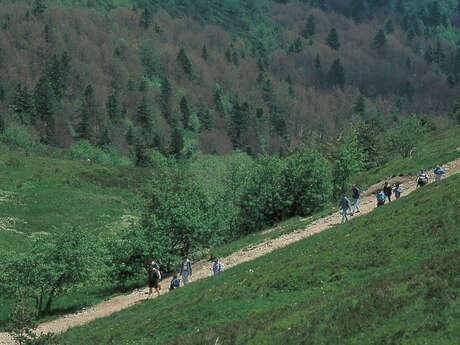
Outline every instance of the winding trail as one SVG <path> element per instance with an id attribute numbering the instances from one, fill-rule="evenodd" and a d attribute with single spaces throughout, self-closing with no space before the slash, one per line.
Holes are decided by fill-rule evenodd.
<path id="1" fill-rule="evenodd" d="M 118 296 L 107 300 L 87 309 L 84 309 L 76 313 L 63 316 L 55 320 L 41 324 L 36 330 L 40 333 L 60 333 L 64 332 L 70 328 L 85 324 L 98 318 L 105 317 L 113 313 L 129 307 L 138 302 L 146 299 L 148 288 L 134 290 L 131 294 Z M 341 216 L 339 212 L 314 221 L 303 229 L 299 229 L 270 240 L 251 245 L 228 256 L 221 259 L 227 269 L 242 263 L 252 260 L 305 238 L 334 226 L 340 223 Z M 376 205 L 375 192 L 382 187 L 382 182 L 372 186 L 366 191 L 362 193 L 360 200 L 360 208 L 361 212 L 356 214 L 354 217 L 360 216 L 368 213 L 374 209 Z M 416 176 L 403 176 L 385 180 L 392 183 L 399 182 L 404 190 L 403 197 L 408 195 L 416 189 Z M 203 260 L 194 264 L 194 273 L 192 277 L 194 281 L 211 276 L 211 263 L 207 260 Z M 460 172 L 460 158 L 457 159 L 442 166 L 446 171 L 446 176 L 451 176 Z M 0 345 L 14 345 L 14 342 L 8 333 L 0 333 Z M 433 172 L 429 171 L 429 178 L 430 183 L 434 180 Z M 162 294 L 167 292 L 167 286 L 163 287 Z"/>

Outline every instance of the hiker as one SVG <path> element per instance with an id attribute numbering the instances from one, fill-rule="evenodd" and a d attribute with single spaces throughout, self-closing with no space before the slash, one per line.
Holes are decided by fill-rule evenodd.
<path id="1" fill-rule="evenodd" d="M 426 184 L 428 183 L 428 177 L 425 169 L 421 169 L 419 173 L 417 175 L 417 185 L 418 187 L 422 187 Z"/>
<path id="2" fill-rule="evenodd" d="M 151 263 L 152 266 L 158 270 L 160 270 L 160 266 L 159 263 L 153 260 Z"/>
<path id="3" fill-rule="evenodd" d="M 440 181 L 442 176 L 442 175 L 446 173 L 444 169 L 439 165 L 438 164 L 434 170 L 435 177 L 435 181 Z"/>
<path id="4" fill-rule="evenodd" d="M 348 220 L 347 215 L 347 210 L 350 209 L 351 211 L 351 203 L 349 199 L 344 195 L 346 194 L 342 194 L 342 198 L 340 202 L 339 203 L 339 207 L 343 208 L 342 209 L 342 222 L 340 223 L 343 223 Z"/>
<path id="5" fill-rule="evenodd" d="M 169 290 L 171 291 L 180 287 L 180 280 L 177 275 L 174 275 L 172 281 L 171 281 Z"/>
<path id="6" fill-rule="evenodd" d="M 385 182 L 383 189 L 384 194 L 385 194 L 388 199 L 389 202 L 391 202 L 392 189 L 390 185 L 389 186 L 388 182 Z"/>
<path id="7" fill-rule="evenodd" d="M 395 198 L 398 199 L 399 199 L 401 195 L 403 192 L 403 190 L 399 183 L 397 183 L 393 191 L 395 195 Z"/>
<path id="8" fill-rule="evenodd" d="M 148 279 L 149 293 L 147 299 L 151 298 L 152 293 L 152 289 L 155 288 L 155 290 L 158 296 L 159 296 L 161 288 L 161 283 L 160 285 L 161 278 L 161 274 L 158 268 L 156 268 L 152 263 L 149 267 L 148 274 Z"/>
<path id="9" fill-rule="evenodd" d="M 212 266 L 213 274 L 215 275 L 223 271 L 224 269 L 224 265 L 220 262 L 218 258 L 217 257 L 214 261 L 213 268 Z"/>
<path id="10" fill-rule="evenodd" d="M 377 207 L 384 205 L 386 198 L 386 196 L 384 192 L 382 191 L 384 190 L 380 190 L 377 194 L 376 196 L 377 198 Z"/>
<path id="11" fill-rule="evenodd" d="M 353 204 L 352 217 L 356 211 L 356 213 L 360 212 L 359 206 L 358 204 L 360 196 L 360 189 L 356 186 L 358 185 L 353 185 L 352 192 Z"/>
<path id="12" fill-rule="evenodd" d="M 186 256 L 184 256 L 181 267 L 181 271 L 180 274 L 182 277 L 183 283 L 184 285 L 188 283 L 189 281 L 189 277 L 193 276 L 192 275 L 192 265 L 191 263 Z"/>

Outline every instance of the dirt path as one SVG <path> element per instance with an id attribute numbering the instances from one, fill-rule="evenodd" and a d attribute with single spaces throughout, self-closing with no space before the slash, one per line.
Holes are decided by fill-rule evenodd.
<path id="1" fill-rule="evenodd" d="M 67 315 L 53 321 L 47 322 L 42 324 L 38 327 L 37 331 L 41 333 L 61 333 L 73 327 L 85 324 L 95 319 L 105 317 L 113 313 L 129 307 L 140 301 L 146 299 L 147 293 L 147 289 L 137 289 L 130 294 L 115 297 L 74 314 Z M 246 262 L 267 254 L 277 249 L 298 241 L 336 225 L 341 222 L 341 214 L 338 212 L 328 216 L 317 220 L 310 224 L 304 229 L 300 229 L 271 240 L 252 245 L 221 259 L 227 269 L 239 264 Z M 373 210 L 376 205 L 376 200 L 374 194 L 382 185 L 382 182 L 370 187 L 366 192 L 362 193 L 360 200 L 360 212 L 353 217 L 365 214 Z M 194 281 L 207 277 L 211 275 L 211 265 L 209 261 L 203 260 L 194 264 L 194 273 L 192 277 Z M 397 177 L 387 180 L 392 183 L 396 182 L 400 182 L 404 190 L 403 197 L 415 190 L 416 186 L 416 178 L 413 176 L 406 176 L 402 177 Z M 460 158 L 442 166 L 449 176 L 460 173 Z M 13 339 L 6 333 L 0 333 L 0 345 L 14 345 Z M 166 293 L 169 280 L 165 278 L 165 284 L 162 293 Z M 431 170 L 429 177 L 430 182 L 434 180 L 433 174 Z"/>

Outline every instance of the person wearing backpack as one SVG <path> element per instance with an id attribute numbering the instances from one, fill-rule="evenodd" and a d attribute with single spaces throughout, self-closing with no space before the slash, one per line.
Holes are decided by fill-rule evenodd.
<path id="1" fill-rule="evenodd" d="M 180 280 L 177 275 L 174 275 L 173 278 L 173 280 L 171 281 L 169 290 L 171 291 L 180 287 Z"/>
<path id="2" fill-rule="evenodd" d="M 224 270 L 224 265 L 220 262 L 218 258 L 217 257 L 214 261 L 212 269 L 214 275 L 218 274 Z"/>
<path id="3" fill-rule="evenodd" d="M 418 187 L 422 187 L 426 184 L 428 183 L 428 176 L 425 169 L 421 169 L 419 173 L 417 175 L 417 185 Z"/>
<path id="4" fill-rule="evenodd" d="M 435 181 L 440 181 L 443 174 L 444 175 L 446 173 L 444 169 L 439 165 L 438 164 L 434 170 L 435 177 Z"/>
<path id="5" fill-rule="evenodd" d="M 191 263 L 185 255 L 184 257 L 181 266 L 181 270 L 180 275 L 182 276 L 183 284 L 186 285 L 189 281 L 189 277 L 193 276 L 192 275 L 192 265 Z"/>
<path id="6" fill-rule="evenodd" d="M 353 216 L 355 212 L 358 213 L 360 212 L 359 206 L 358 204 L 360 196 L 360 189 L 356 186 L 358 185 L 353 185 L 352 190 L 353 205 L 352 216 Z"/>
<path id="7" fill-rule="evenodd" d="M 342 198 L 339 203 L 339 206 L 342 210 L 342 222 L 340 223 L 343 223 L 348 220 L 347 215 L 347 210 L 350 210 L 351 212 L 351 203 L 349 199 L 344 195 L 346 194 L 342 194 Z"/>
<path id="8" fill-rule="evenodd" d="M 161 274 L 158 268 L 154 267 L 154 265 L 150 265 L 148 271 L 148 279 L 149 293 L 147 299 L 151 298 L 152 293 L 152 289 L 155 288 L 155 290 L 158 296 L 159 296 L 161 288 L 161 283 L 160 285 L 161 278 Z"/>
<path id="9" fill-rule="evenodd" d="M 391 202 L 392 189 L 390 185 L 389 186 L 388 182 L 385 182 L 383 189 L 383 191 L 385 195 L 388 199 L 389 202 Z"/>
<path id="10" fill-rule="evenodd" d="M 384 192 L 382 191 L 384 190 L 380 190 L 377 194 L 376 196 L 377 200 L 377 207 L 384 205 L 386 198 L 386 196 Z"/>
<path id="11" fill-rule="evenodd" d="M 393 191 L 395 195 L 395 198 L 398 199 L 399 199 L 401 195 L 403 192 L 403 190 L 399 183 L 397 183 Z"/>

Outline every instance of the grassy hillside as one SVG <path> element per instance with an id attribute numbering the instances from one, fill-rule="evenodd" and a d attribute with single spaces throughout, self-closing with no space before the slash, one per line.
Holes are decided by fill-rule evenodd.
<path id="1" fill-rule="evenodd" d="M 209 278 L 109 317 L 72 330 L 62 336 L 71 344 L 296 344 L 457 344 L 460 334 L 458 319 L 460 310 L 460 271 L 458 267 L 460 231 L 457 225 L 460 220 L 458 194 L 460 190 L 460 176 L 456 175 L 436 184 L 432 184 L 398 201 L 380 208 L 374 212 L 253 261 L 231 269 L 217 277 Z"/>
<path id="2" fill-rule="evenodd" d="M 138 192 L 150 179 L 150 170 L 140 168 L 105 166 L 85 162 L 41 157 L 35 154 L 27 155 L 19 151 L 10 151 L 4 146 L 0 146 L 0 250 L 11 250 L 26 251 L 29 238 L 37 233 L 54 233 L 63 231 L 70 226 L 78 226 L 95 234 L 108 231 L 120 225 L 126 217 L 133 214 Z"/>

